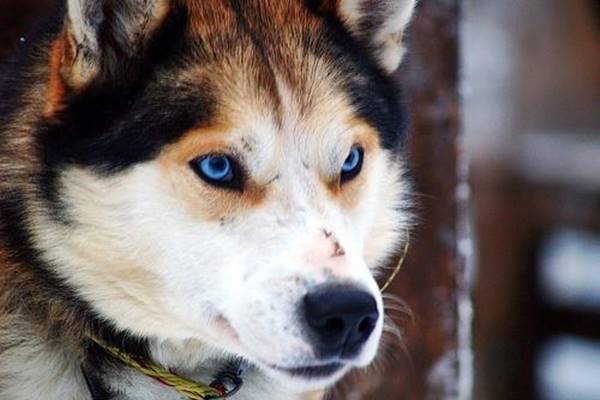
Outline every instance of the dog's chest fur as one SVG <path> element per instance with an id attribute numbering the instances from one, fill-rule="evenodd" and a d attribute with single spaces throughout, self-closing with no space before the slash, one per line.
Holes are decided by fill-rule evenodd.
<path id="1" fill-rule="evenodd" d="M 26 321 L 17 317 L 5 317 L 0 320 L 0 351 L 3 355 L 0 359 L 0 399 L 21 400 L 43 399 L 52 400 L 188 400 L 172 389 L 164 386 L 156 381 L 126 367 L 116 367 L 103 371 L 102 381 L 92 383 L 92 387 L 88 386 L 82 368 L 82 360 L 77 354 L 58 341 L 42 340 L 32 325 Z M 243 389 L 234 397 L 238 400 L 252 400 L 260 398 L 266 400 L 315 400 L 321 397 L 318 393 L 304 395 L 295 397 L 277 387 L 277 383 L 270 380 L 256 370 L 250 370 L 244 377 Z M 221 366 L 203 365 L 202 370 L 186 371 L 187 376 L 205 382 L 210 381 L 210 370 L 218 371 Z M 93 399 L 91 392 L 98 391 L 98 399 Z"/>

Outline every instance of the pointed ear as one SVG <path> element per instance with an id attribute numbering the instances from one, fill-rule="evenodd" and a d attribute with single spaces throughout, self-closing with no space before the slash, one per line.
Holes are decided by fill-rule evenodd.
<path id="1" fill-rule="evenodd" d="M 66 84 L 72 89 L 80 89 L 88 86 L 95 80 L 109 79 L 119 73 L 119 69 L 137 59 L 142 55 L 146 44 L 165 18 L 169 9 L 169 0 L 68 0 L 65 24 L 61 36 L 54 45 L 53 52 L 60 52 L 52 55 L 51 59 L 60 63 L 60 73 Z"/>
<path id="2" fill-rule="evenodd" d="M 371 48 L 381 67 L 390 74 L 399 66 L 405 51 L 402 41 L 405 30 L 410 20 L 416 5 L 416 0 L 323 0 L 321 8 L 325 12 L 334 12 L 350 32 Z"/>

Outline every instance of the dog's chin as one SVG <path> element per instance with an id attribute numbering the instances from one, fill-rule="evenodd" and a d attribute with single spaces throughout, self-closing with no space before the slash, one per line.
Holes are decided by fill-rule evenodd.
<path id="1" fill-rule="evenodd" d="M 332 386 L 342 378 L 352 367 L 351 365 L 342 363 L 333 362 L 328 364 L 312 365 L 305 365 L 289 367 L 269 366 L 260 366 L 264 373 L 268 376 L 282 386 L 293 392 L 300 393 L 310 391 L 322 390 Z"/>
<path id="2" fill-rule="evenodd" d="M 245 359 L 256 368 L 261 371 L 268 377 L 279 385 L 294 393 L 299 393 L 322 390 L 333 386 L 347 374 L 351 369 L 358 368 L 366 368 L 371 364 L 376 356 L 379 346 L 379 334 L 376 334 L 374 338 L 367 343 L 361 354 L 357 358 L 349 360 L 340 360 L 334 359 L 326 361 L 305 361 L 294 364 L 288 364 L 284 365 L 276 364 L 270 364 L 262 360 L 257 360 L 255 357 L 239 356 Z"/>

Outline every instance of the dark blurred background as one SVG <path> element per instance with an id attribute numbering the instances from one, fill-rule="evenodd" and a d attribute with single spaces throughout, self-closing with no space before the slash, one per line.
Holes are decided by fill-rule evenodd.
<path id="1" fill-rule="evenodd" d="M 463 129 L 466 150 L 471 157 L 471 175 L 474 232 L 477 245 L 477 267 L 473 295 L 474 305 L 475 399 L 600 400 L 600 2 L 588 0 L 538 0 L 516 1 L 470 0 L 463 3 L 462 58 Z"/>
<path id="2" fill-rule="evenodd" d="M 395 300 L 389 310 L 398 327 L 402 341 L 389 331 L 379 364 L 365 373 L 356 374 L 333 391 L 331 398 L 353 400 L 367 399 L 600 400 L 600 0 L 421 0 L 408 36 L 409 55 L 396 76 L 404 88 L 412 118 L 409 148 L 420 225 L 413 231 L 408 260 L 390 291 L 404 301 Z M 16 55 L 35 23 L 44 16 L 53 0 L 0 0 L 0 60 Z"/>

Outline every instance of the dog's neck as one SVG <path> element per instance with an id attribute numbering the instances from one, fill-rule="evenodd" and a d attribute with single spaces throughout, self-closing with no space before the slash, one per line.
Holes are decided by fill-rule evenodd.
<path id="1" fill-rule="evenodd" d="M 15 400 L 35 399 L 62 400 L 188 400 L 176 391 L 141 373 L 109 358 L 97 349 L 74 349 L 57 338 L 52 339 L 42 338 L 31 322 L 13 315 L 11 322 L 6 318 L 0 325 L 0 398 Z M 155 362 L 164 361 L 166 366 L 178 365 L 176 372 L 181 375 L 197 381 L 208 382 L 224 367 L 227 360 L 215 358 L 198 348 L 199 344 L 164 344 L 150 343 L 149 348 Z M 244 387 L 232 399 L 239 400 L 298 400 L 303 397 L 293 395 L 287 392 L 256 369 L 250 369 L 244 376 Z M 35 386 L 30 382 L 38 382 Z"/>
<path id="2" fill-rule="evenodd" d="M 221 352 L 202 343 L 193 341 L 183 341 L 177 342 L 133 339 L 127 335 L 119 334 L 110 326 L 105 325 L 90 312 L 87 307 L 68 294 L 53 286 L 51 276 L 44 276 L 38 266 L 25 265 L 22 260 L 9 259 L 0 245 L 0 399 L 23 400 L 37 399 L 58 400 L 92 400 L 94 391 L 98 400 L 186 400 L 180 394 L 152 378 L 111 359 L 96 347 L 90 345 L 89 334 L 93 333 L 135 355 L 149 359 L 190 379 L 209 383 L 228 361 Z M 299 399 L 303 397 L 290 394 L 255 368 L 249 370 L 244 377 L 244 387 L 233 399 L 240 400 Z"/>
<path id="3" fill-rule="evenodd" d="M 225 397 L 238 391 L 243 385 L 243 380 L 250 369 L 250 365 L 238 359 L 225 360 L 221 354 L 210 351 L 210 347 L 197 341 L 188 340 L 176 342 L 160 340 L 146 341 L 145 355 L 134 355 L 105 342 L 94 336 L 86 350 L 86 358 L 82 370 L 93 399 L 105 399 L 112 392 L 124 393 L 128 390 L 108 372 L 116 369 L 138 379 L 144 376 L 160 383 L 161 388 L 167 386 L 177 392 L 202 397 Z"/>
<path id="4" fill-rule="evenodd" d="M 93 399 L 98 400 L 109 398 L 122 399 L 178 399 L 185 398 L 177 390 L 146 371 L 128 365 L 101 346 L 93 343 L 88 352 L 88 356 L 82 368 L 86 383 Z M 217 372 L 225 367 L 226 361 L 221 359 L 208 357 L 208 353 L 195 343 L 180 344 L 149 342 L 149 353 L 152 359 L 144 361 L 156 365 L 160 362 L 165 370 L 171 371 L 181 378 L 187 379 L 191 382 L 210 382 L 214 379 Z"/>

